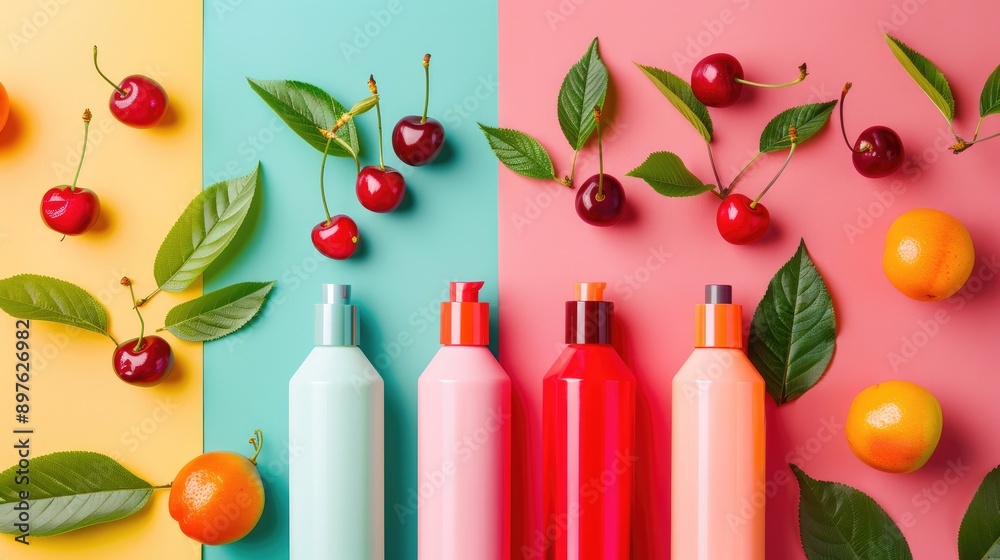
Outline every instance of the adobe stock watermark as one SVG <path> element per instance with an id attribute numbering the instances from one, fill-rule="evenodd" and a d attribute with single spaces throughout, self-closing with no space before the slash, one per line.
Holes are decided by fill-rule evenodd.
<path id="1" fill-rule="evenodd" d="M 911 509 L 900 514 L 898 518 L 901 525 L 905 528 L 911 528 L 919 522 L 919 516 L 925 515 L 949 493 L 952 488 L 965 478 L 968 473 L 972 470 L 971 466 L 964 464 L 961 458 L 952 460 L 948 459 L 946 467 L 941 477 L 929 484 L 922 487 L 919 492 L 913 494 L 910 501 Z"/>
<path id="2" fill-rule="evenodd" d="M 717 17 L 701 20 L 701 29 L 691 34 L 687 35 L 683 49 L 674 51 L 672 57 L 677 72 L 682 74 L 691 70 L 696 62 L 706 55 L 710 53 L 709 49 L 716 40 L 724 33 L 726 29 L 737 21 L 740 13 L 748 9 L 752 0 L 731 0 L 732 7 L 724 8 L 718 12 Z"/>
<path id="3" fill-rule="evenodd" d="M 476 114 L 485 102 L 496 98 L 500 84 L 495 75 L 491 74 L 481 76 L 470 94 L 448 107 L 443 113 L 442 119 L 451 125 L 451 129 L 459 128 Z"/>
<path id="4" fill-rule="evenodd" d="M 872 229 L 881 217 L 885 216 L 888 210 L 908 191 L 909 187 L 900 179 L 893 179 L 887 188 L 873 187 L 871 192 L 875 200 L 865 205 L 857 206 L 856 215 L 853 219 L 842 224 L 842 228 L 849 243 L 853 245 L 860 237 Z M 899 171 L 912 183 L 920 179 L 927 170 L 938 161 L 942 154 L 950 151 L 949 147 L 954 141 L 946 128 L 940 128 L 932 144 L 919 153 L 908 158 Z"/>
<path id="5" fill-rule="evenodd" d="M 649 247 L 643 263 L 630 272 L 624 275 L 614 283 L 613 290 L 620 296 L 619 300 L 626 301 L 632 298 L 635 294 L 639 290 L 651 280 L 656 273 L 664 267 L 667 260 L 671 258 L 672 254 L 664 249 L 663 245 Z"/>
<path id="6" fill-rule="evenodd" d="M 121 433 L 119 442 L 128 452 L 133 453 L 139 450 L 142 444 L 154 436 L 163 424 L 167 423 L 180 408 L 169 396 L 165 398 L 156 398 L 154 407 L 147 416 L 134 423 Z M 123 454 L 119 453 L 117 459 Z"/>
<path id="7" fill-rule="evenodd" d="M 272 145 L 277 138 L 283 135 L 288 128 L 277 116 L 272 116 L 266 125 L 261 127 L 255 132 L 247 134 L 236 147 L 237 156 L 230 159 L 219 169 L 212 172 L 209 176 L 213 183 L 227 180 L 244 174 L 245 168 L 255 166 L 268 147 Z"/>
<path id="8" fill-rule="evenodd" d="M 431 500 L 458 472 L 462 465 L 467 463 L 489 443 L 491 439 L 511 421 L 511 413 L 498 408 L 490 411 L 481 425 L 471 432 L 463 435 L 451 447 L 457 460 L 446 459 L 434 470 L 420 473 L 417 487 L 408 489 L 406 504 L 398 502 L 392 507 L 400 524 L 404 524 L 407 518 L 414 515 Z"/>
<path id="9" fill-rule="evenodd" d="M 737 532 L 754 518 L 758 511 L 764 508 L 767 501 L 776 497 L 781 490 L 795 480 L 785 464 L 794 464 L 801 467 L 816 458 L 831 441 L 844 430 L 844 425 L 837 422 L 835 417 L 831 416 L 820 420 L 820 425 L 815 434 L 798 444 L 785 455 L 783 465 L 777 469 L 769 479 L 755 489 L 750 498 L 741 498 L 737 512 L 730 512 L 726 514 L 727 523 L 733 532 Z"/>
<path id="10" fill-rule="evenodd" d="M 615 457 L 610 466 L 599 474 L 585 481 L 581 480 L 580 493 L 581 500 L 575 500 L 570 496 L 566 513 L 547 520 L 544 529 L 536 529 L 530 544 L 522 544 L 520 551 L 524 560 L 545 558 L 548 551 L 561 536 L 570 530 L 579 531 L 579 522 L 588 507 L 593 507 L 608 490 L 615 487 L 621 478 L 631 473 L 639 459 L 630 449 L 615 451 Z"/>
<path id="11" fill-rule="evenodd" d="M 15 29 L 8 32 L 8 42 L 12 52 L 16 55 L 32 40 L 63 12 L 63 9 L 73 0 L 38 0 L 36 4 L 37 9 L 29 15 L 24 16 L 15 23 Z"/>
<path id="12" fill-rule="evenodd" d="M 521 234 L 529 227 L 536 222 L 553 203 L 557 199 L 563 198 L 566 193 L 572 193 L 570 197 L 575 196 L 575 190 L 554 181 L 546 181 L 537 186 L 532 186 L 532 193 L 524 198 L 521 210 L 510 213 L 510 218 L 517 234 Z M 629 126 L 624 123 L 616 121 L 602 121 L 602 140 L 606 146 L 613 144 Z M 581 152 L 578 156 L 576 164 L 576 182 L 581 176 L 586 178 L 588 170 L 593 170 L 597 168 L 597 152 Z"/>
<path id="13" fill-rule="evenodd" d="M 887 359 L 894 373 L 915 358 L 923 348 L 927 347 L 930 343 L 942 330 L 944 326 L 951 322 L 954 313 L 963 310 L 970 301 L 976 298 L 997 275 L 1000 270 L 1000 258 L 995 254 L 989 257 L 982 257 L 974 267 L 973 271 L 963 287 L 955 294 L 946 300 L 951 305 L 952 309 L 938 309 L 929 319 L 921 319 L 916 322 L 916 328 L 909 334 L 901 337 L 901 344 L 898 351 L 892 351 L 887 354 Z"/>
<path id="14" fill-rule="evenodd" d="M 589 0 L 559 0 L 557 4 L 552 8 L 545 10 L 543 14 L 547 22 L 552 30 L 556 30 L 559 25 L 565 23 L 577 12 L 578 8 L 586 4 Z"/>
<path id="15" fill-rule="evenodd" d="M 354 27 L 351 41 L 342 41 L 339 46 L 342 55 L 347 63 L 351 62 L 353 58 L 359 55 L 372 44 L 373 40 L 381 35 L 390 24 L 404 11 L 405 7 L 400 0 L 390 0 L 384 7 L 376 10 L 371 10 L 369 19 L 363 23 Z"/>
<path id="16" fill-rule="evenodd" d="M 913 16 L 927 3 L 927 0 L 904 0 L 892 4 L 888 18 L 882 18 L 878 20 L 877 25 L 882 32 L 896 32 L 908 23 Z"/>

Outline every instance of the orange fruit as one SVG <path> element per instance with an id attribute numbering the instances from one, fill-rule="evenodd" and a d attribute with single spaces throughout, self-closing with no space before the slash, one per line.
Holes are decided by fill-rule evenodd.
<path id="1" fill-rule="evenodd" d="M 915 471 L 926 463 L 938 444 L 942 429 L 942 412 L 939 402 L 929 391 L 918 385 L 907 381 L 896 380 L 881 383 L 867 388 L 856 396 L 850 407 L 845 428 L 848 443 L 852 451 L 861 461 L 878 470 L 894 473 L 906 473 Z"/>
<path id="2" fill-rule="evenodd" d="M 171 517 L 178 521 L 181 531 L 189 537 L 204 544 L 213 545 L 226 544 L 243 538 L 255 527 L 261 516 L 265 500 L 264 489 L 255 461 L 262 444 L 262 433 L 258 430 L 252 440 L 256 453 L 249 459 L 237 453 L 220 451 L 206 453 L 193 459 L 182 468 L 171 485 L 169 500 L 169 510 Z"/>
<path id="3" fill-rule="evenodd" d="M 0 131 L 4 128 L 9 116 L 9 100 L 7 92 L 2 83 L 0 83 Z"/>
<path id="4" fill-rule="evenodd" d="M 974 248 L 970 234 L 961 222 L 949 214 L 934 209 L 915 209 L 904 213 L 893 222 L 887 233 L 883 259 L 883 268 L 888 279 L 899 291 L 911 298 L 922 301 L 933 301 L 947 298 L 956 293 L 965 283 L 973 270 L 975 259 Z"/>

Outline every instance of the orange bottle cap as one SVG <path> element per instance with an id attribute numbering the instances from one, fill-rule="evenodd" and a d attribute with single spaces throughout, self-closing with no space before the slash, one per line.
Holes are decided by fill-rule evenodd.
<path id="1" fill-rule="evenodd" d="M 485 283 L 481 281 L 474 282 L 451 282 L 450 287 L 450 301 L 441 303 L 441 343 L 447 345 L 472 345 L 483 346 L 489 343 L 489 303 L 479 301 L 479 291 Z"/>
<path id="2" fill-rule="evenodd" d="M 728 285 L 713 285 L 705 286 L 705 304 L 697 304 L 695 310 L 695 347 L 742 348 L 742 306 L 738 304 L 732 304 L 732 288 Z"/>

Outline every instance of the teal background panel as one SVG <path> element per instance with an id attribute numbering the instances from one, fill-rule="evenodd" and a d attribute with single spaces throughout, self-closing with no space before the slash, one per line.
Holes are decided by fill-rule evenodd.
<path id="1" fill-rule="evenodd" d="M 360 312 L 362 349 L 378 368 L 386 384 L 386 559 L 416 559 L 416 378 L 437 349 L 439 301 L 446 296 L 448 280 L 486 279 L 483 298 L 495 304 L 497 297 L 497 166 L 475 122 L 497 123 L 497 2 L 415 2 L 406 0 L 257 2 L 210 0 L 205 2 L 204 183 L 249 173 L 259 159 L 262 165 L 262 190 L 240 238 L 225 258 L 206 273 L 206 292 L 240 280 L 278 280 L 263 313 L 242 332 L 205 345 L 205 448 L 249 452 L 248 438 L 254 428 L 263 428 L 266 442 L 259 464 L 268 497 L 263 519 L 247 539 L 222 547 L 206 547 L 204 557 L 210 560 L 282 559 L 288 556 L 288 459 L 294 452 L 287 440 L 287 382 L 313 346 L 313 312 L 323 282 L 351 283 Z M 382 99 L 387 164 L 404 172 L 409 187 L 406 201 L 392 214 L 371 214 L 356 201 L 354 161 L 332 157 L 327 164 L 327 189 L 332 213 L 348 213 L 360 225 L 362 244 L 354 258 L 333 262 L 315 252 L 310 240 L 310 229 L 324 218 L 317 185 L 321 155 L 288 129 L 249 87 L 244 77 L 302 80 L 323 88 L 347 106 L 368 95 L 366 81 L 374 73 Z M 422 168 L 406 168 L 392 153 L 388 132 L 401 116 L 420 113 L 423 102 L 423 71 L 420 61 L 425 52 L 432 53 L 430 115 L 444 123 L 448 142 L 438 162 Z M 363 163 L 378 163 L 375 111 L 358 118 L 363 144 Z M 496 333 L 497 315 L 494 304 L 492 333 Z"/>

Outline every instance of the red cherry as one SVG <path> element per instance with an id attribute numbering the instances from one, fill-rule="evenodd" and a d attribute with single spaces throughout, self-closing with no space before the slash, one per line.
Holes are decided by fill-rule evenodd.
<path id="1" fill-rule="evenodd" d="M 880 178 L 890 175 L 902 166 L 905 155 L 901 139 L 892 129 L 879 125 L 870 127 L 864 130 L 852 146 L 848 140 L 844 118 L 844 109 L 846 96 L 853 84 L 848 81 L 842 91 L 839 108 L 842 132 L 845 143 L 852 151 L 852 162 L 857 171 L 862 175 L 869 178 Z"/>
<path id="2" fill-rule="evenodd" d="M 154 126 L 161 122 L 166 112 L 168 101 L 167 96 L 163 88 L 154 79 L 141 75 L 130 75 L 116 85 L 102 73 L 97 65 L 97 47 L 94 46 L 94 63 L 99 75 L 115 88 L 109 100 L 109 107 L 112 114 L 122 123 L 137 128 L 146 128 Z"/>
<path id="3" fill-rule="evenodd" d="M 576 194 L 576 210 L 580 218 L 587 223 L 596 226 L 610 226 L 618 222 L 624 214 L 626 201 L 625 192 L 620 182 L 612 176 L 605 174 L 603 178 L 602 194 L 599 198 L 599 174 L 586 179 Z"/>
<path id="4" fill-rule="evenodd" d="M 40 209 L 42 219 L 48 227 L 62 234 L 73 236 L 82 234 L 89 230 L 97 221 L 100 213 L 100 204 L 99 199 L 93 191 L 83 188 L 74 189 L 65 185 L 49 189 L 42 198 Z"/>
<path id="5" fill-rule="evenodd" d="M 142 338 L 142 342 L 138 343 L 138 338 L 127 341 L 119 345 L 116 349 L 113 356 L 113 366 L 118 377 L 127 383 L 138 386 L 149 387 L 156 385 L 165 379 L 172 369 L 174 358 L 170 345 L 163 339 L 157 336 L 147 336 Z"/>
<path id="6" fill-rule="evenodd" d="M 769 228 L 770 218 L 767 208 L 761 203 L 753 204 L 750 198 L 744 195 L 736 193 L 727 196 L 721 203 L 717 213 L 717 227 L 723 238 L 730 243 L 739 245 L 751 243 L 761 238 Z"/>
<path id="7" fill-rule="evenodd" d="M 364 167 L 358 175 L 356 185 L 357 196 L 362 206 L 371 211 L 380 213 L 389 212 L 397 208 L 402 201 L 406 191 L 405 179 L 399 172 L 390 167 L 381 168 L 373 165 Z"/>
<path id="8" fill-rule="evenodd" d="M 868 128 L 861 133 L 853 147 L 852 161 L 857 171 L 862 175 L 869 178 L 878 178 L 887 176 L 893 173 L 902 166 L 904 159 L 904 148 L 900 138 L 891 128 L 877 125 Z"/>
<path id="9" fill-rule="evenodd" d="M 391 140 L 394 151 L 399 159 L 410 166 L 421 166 L 433 162 L 442 150 L 445 139 L 445 131 L 440 122 L 432 118 L 428 118 L 422 124 L 420 116 L 410 115 L 399 120 L 392 131 Z"/>
<path id="10" fill-rule="evenodd" d="M 741 95 L 743 84 L 736 79 L 744 79 L 744 71 L 738 60 L 731 55 L 724 53 L 717 53 L 708 56 L 697 63 L 692 71 L 691 86 L 695 97 L 704 104 L 711 107 L 725 107 L 733 104 Z"/>
<path id="11" fill-rule="evenodd" d="M 333 259 L 341 260 L 346 259 L 353 255 L 359 242 L 359 231 L 355 222 L 349 217 L 345 215 L 335 215 L 328 221 L 324 221 L 314 227 L 312 231 L 312 241 L 317 250 L 323 255 Z"/>

